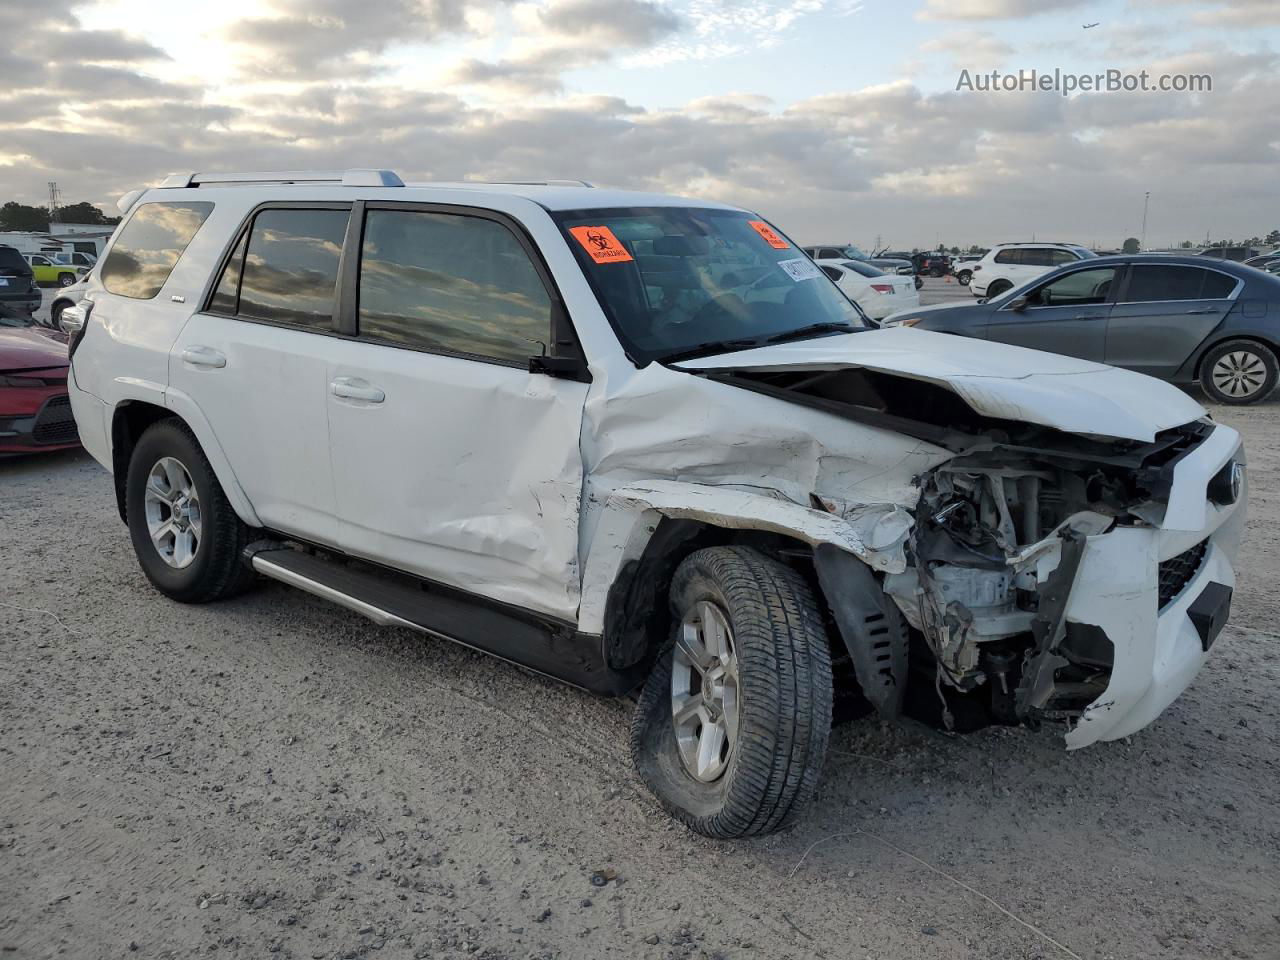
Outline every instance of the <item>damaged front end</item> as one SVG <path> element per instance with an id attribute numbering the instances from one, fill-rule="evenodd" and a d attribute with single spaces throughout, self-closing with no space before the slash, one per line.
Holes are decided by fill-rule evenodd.
<path id="1" fill-rule="evenodd" d="M 1012 438 L 978 446 L 923 476 L 906 571 L 885 576 L 884 588 L 933 653 L 936 692 L 944 722 L 953 723 L 952 705 L 962 699 L 981 699 L 995 722 L 1036 722 L 1046 718 L 1079 720 L 1093 714 L 1119 721 L 1148 693 L 1160 708 L 1140 710 L 1141 723 L 1077 724 L 1073 746 L 1126 734 L 1150 721 L 1186 684 L 1168 689 L 1174 680 L 1189 679 L 1226 621 L 1232 584 L 1229 563 L 1244 515 L 1235 509 L 1243 494 L 1238 442 L 1217 432 L 1224 429 L 1205 421 L 1165 431 L 1149 444 L 1057 436 L 1047 445 L 1027 445 Z M 1161 624 L 1172 603 L 1194 589 L 1189 608 Z M 1124 699 L 1109 695 L 1118 667 L 1146 672 L 1120 678 Z M 1190 511 L 1185 488 L 1198 489 L 1198 502 L 1211 510 Z M 1162 677 L 1161 660 L 1179 659 L 1180 668 Z"/>
<path id="2" fill-rule="evenodd" d="M 1234 578 L 1231 566 L 1244 523 L 1245 478 L 1239 435 L 1229 427 L 1193 417 L 1203 413 L 1174 388 L 1109 367 L 1000 378 L 955 375 L 941 383 L 863 367 L 775 365 L 706 372 L 714 379 L 899 433 L 954 454 L 916 476 L 917 497 L 908 531 L 886 551 L 865 550 L 858 560 L 829 547 L 815 551 L 815 567 L 866 697 L 886 717 L 905 709 L 955 729 L 1053 719 L 1070 720 L 1069 747 L 1123 737 L 1147 725 L 1192 681 L 1227 618 Z M 820 490 L 813 505 L 845 517 L 860 509 L 833 490 Z M 876 604 L 866 581 L 871 577 L 882 592 Z"/>

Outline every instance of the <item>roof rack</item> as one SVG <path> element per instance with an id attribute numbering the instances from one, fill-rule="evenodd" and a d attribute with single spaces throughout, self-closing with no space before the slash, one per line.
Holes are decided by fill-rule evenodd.
<path id="1" fill-rule="evenodd" d="M 341 171 L 275 171 L 216 173 L 176 173 L 168 176 L 158 185 L 162 188 L 180 188 L 222 185 L 274 184 L 330 184 L 354 187 L 404 187 L 404 181 L 392 170 L 350 169 Z"/>
<path id="2" fill-rule="evenodd" d="M 994 245 L 995 246 L 1026 245 L 1067 246 L 1078 247 L 1082 247 L 1082 244 L 1075 242 L 1027 240 L 1017 241 L 1001 242 Z"/>
<path id="3" fill-rule="evenodd" d="M 576 187 L 594 188 L 593 183 L 580 179 L 539 179 L 535 180 L 478 181 L 478 182 L 499 185 L 542 186 L 553 186 Z"/>

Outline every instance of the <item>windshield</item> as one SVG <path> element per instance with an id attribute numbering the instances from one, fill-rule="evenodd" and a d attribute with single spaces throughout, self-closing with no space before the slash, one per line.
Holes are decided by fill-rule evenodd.
<path id="1" fill-rule="evenodd" d="M 31 315 L 13 308 L 4 304 L 0 304 L 0 327 L 25 327 L 34 325 L 35 321 Z"/>
<path id="2" fill-rule="evenodd" d="M 668 208 L 625 208 L 563 212 L 556 218 L 628 354 L 638 363 L 720 352 L 790 339 L 869 327 L 859 308 L 798 248 L 756 216 L 738 211 L 672 207 Z"/>
<path id="3" fill-rule="evenodd" d="M 853 260 L 866 260 L 870 257 L 858 247 L 851 245 L 836 247 L 843 257 Z"/>

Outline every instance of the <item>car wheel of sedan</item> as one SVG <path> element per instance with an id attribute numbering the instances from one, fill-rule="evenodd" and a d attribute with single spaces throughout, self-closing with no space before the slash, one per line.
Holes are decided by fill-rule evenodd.
<path id="1" fill-rule="evenodd" d="M 989 299 L 1000 295 L 1012 288 L 1012 284 L 1004 280 L 996 280 L 989 285 L 986 292 L 986 297 Z"/>
<path id="2" fill-rule="evenodd" d="M 1208 396 L 1216 402 L 1234 405 L 1249 404 L 1263 400 L 1275 390 L 1280 374 L 1280 366 L 1274 353 L 1264 345 L 1249 340 L 1231 340 L 1212 348 L 1202 360 L 1200 378 L 1202 386 Z"/>
<path id="3" fill-rule="evenodd" d="M 235 514 L 195 437 L 183 423 L 172 418 L 152 425 L 141 436 L 131 455 L 126 482 L 126 516 L 134 549 L 145 575 L 161 593 L 182 603 L 202 603 L 232 595 L 248 586 L 255 576 L 240 558 L 249 538 L 249 529 Z"/>
<path id="4" fill-rule="evenodd" d="M 822 615 L 807 582 L 791 568 L 748 547 L 714 547 L 692 553 L 678 568 L 669 591 L 675 622 L 674 636 L 659 656 L 641 694 L 632 725 L 631 751 L 641 778 L 671 815 L 702 835 L 725 839 L 768 833 L 785 825 L 810 797 L 816 785 L 829 739 L 832 703 L 831 661 Z"/>
<path id="5" fill-rule="evenodd" d="M 971 271 L 964 270 L 956 274 L 956 281 L 962 286 L 968 286 L 972 277 Z"/>

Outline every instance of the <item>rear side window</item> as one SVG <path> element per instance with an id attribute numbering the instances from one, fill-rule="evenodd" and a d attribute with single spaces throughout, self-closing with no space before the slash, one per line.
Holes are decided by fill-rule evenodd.
<path id="1" fill-rule="evenodd" d="M 403 210 L 370 210 L 366 217 L 360 269 L 358 327 L 360 337 L 435 352 L 457 353 L 522 364 L 550 343 L 551 300 L 529 257 L 515 235 L 504 225 L 482 217 Z"/>
<path id="2" fill-rule="evenodd" d="M 203 201 L 147 202 L 138 208 L 117 237 L 99 273 L 104 286 L 111 293 L 136 299 L 151 299 L 157 295 L 192 238 L 213 209 L 213 203 Z"/>
<path id="3" fill-rule="evenodd" d="M 1124 298 L 1125 302 L 1148 302 L 1211 299 L 1219 299 L 1228 296 L 1235 286 L 1235 280 L 1220 273 L 1199 268 L 1171 264 L 1167 265 L 1138 265 L 1132 269 L 1127 292 Z"/>
<path id="4" fill-rule="evenodd" d="M 334 299 L 340 257 L 349 218 L 349 210 L 269 209 L 261 212 L 255 217 L 243 255 L 234 256 L 228 263 L 215 294 L 214 303 L 221 305 L 229 303 L 237 271 L 240 275 L 237 316 L 331 331 L 333 325 Z"/>
<path id="5" fill-rule="evenodd" d="M 27 262 L 19 252 L 14 247 L 0 246 L 0 276 L 31 276 L 31 269 Z"/>
<path id="6" fill-rule="evenodd" d="M 994 262 L 1002 264 L 1020 264 L 1024 263 L 1023 256 L 1024 251 L 1020 249 L 1007 249 L 999 252 L 996 256 Z"/>

